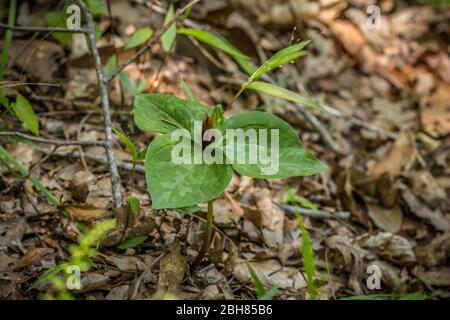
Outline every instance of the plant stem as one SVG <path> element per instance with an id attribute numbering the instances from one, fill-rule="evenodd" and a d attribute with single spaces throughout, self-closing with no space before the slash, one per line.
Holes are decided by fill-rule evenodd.
<path id="1" fill-rule="evenodd" d="M 223 113 L 224 112 L 230 108 L 233 104 L 239 97 L 245 89 L 245 88 L 244 84 L 237 93 L 232 99 L 228 106 L 227 106 L 223 109 Z"/>
<path id="2" fill-rule="evenodd" d="M 193 274 L 203 259 L 209 248 L 212 234 L 214 216 L 213 211 L 213 200 L 209 201 L 208 200 L 207 219 L 205 230 L 204 241 L 200 251 L 199 252 L 191 267 L 191 273 Z"/>
<path id="3" fill-rule="evenodd" d="M 29 179 L 36 188 L 44 194 L 51 203 L 58 207 L 60 206 L 60 202 L 56 196 L 51 193 L 35 176 L 29 174 L 28 170 L 22 166 L 19 162 L 12 157 L 10 153 L 1 146 L 0 147 L 0 160 L 2 160 L 13 165 L 21 174 Z"/>
<path id="4" fill-rule="evenodd" d="M 4 72 L 7 66 L 8 57 L 9 55 L 9 51 L 13 36 L 13 31 L 11 30 L 7 30 L 3 44 L 3 48 L 0 60 L 0 81 L 2 81 L 3 80 Z M 13 26 L 15 22 L 16 10 L 16 0 L 11 0 L 9 8 L 8 17 L 8 25 L 9 27 Z M 3 6 L 3 1 L 1 2 L 2 6 Z"/>

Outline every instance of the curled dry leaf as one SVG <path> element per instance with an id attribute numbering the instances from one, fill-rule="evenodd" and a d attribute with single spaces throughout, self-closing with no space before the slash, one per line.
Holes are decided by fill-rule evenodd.
<path id="1" fill-rule="evenodd" d="M 274 286 L 283 289 L 290 289 L 295 290 L 307 287 L 305 279 L 306 275 L 302 275 L 298 269 L 291 267 L 284 267 L 276 260 L 270 259 L 272 260 L 268 260 L 257 262 L 247 262 L 255 272 L 262 283 L 267 289 L 269 289 Z M 233 272 L 236 279 L 242 283 L 247 283 L 251 281 L 251 277 L 245 262 L 242 259 L 241 262 L 237 264 Z"/>

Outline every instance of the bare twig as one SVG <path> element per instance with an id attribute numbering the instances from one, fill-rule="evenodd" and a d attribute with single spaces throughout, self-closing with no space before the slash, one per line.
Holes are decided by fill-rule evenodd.
<path id="1" fill-rule="evenodd" d="M 75 33 L 87 33 L 87 30 L 86 30 L 82 28 L 76 28 L 72 29 L 60 27 L 43 27 L 21 26 L 8 26 L 7 24 L 1 23 L 0 24 L 0 29 L 8 29 L 20 32 L 34 32 L 43 33 L 54 32 Z"/>
<path id="2" fill-rule="evenodd" d="M 94 32 L 94 21 L 91 13 L 82 0 L 77 0 L 78 3 L 85 15 L 87 22 L 87 32 L 91 49 L 95 62 L 96 71 L 99 84 L 104 122 L 105 140 L 106 140 L 105 147 L 110 170 L 113 189 L 114 206 L 117 208 L 122 207 L 121 183 L 114 151 L 112 133 L 111 118 L 109 102 L 108 81 L 105 75 L 98 49 L 96 43 Z"/>
<path id="3" fill-rule="evenodd" d="M 331 135 L 321 123 L 319 119 L 302 105 L 297 103 L 296 102 L 295 107 L 306 119 L 316 130 L 318 132 L 326 146 L 327 146 L 335 152 L 339 154 L 340 150 L 337 144 L 334 140 Z"/>
<path id="4" fill-rule="evenodd" d="M 106 79 L 108 83 L 114 78 L 125 68 L 136 60 L 148 50 L 152 48 L 154 44 L 156 44 L 165 32 L 179 19 L 181 15 L 192 7 L 192 6 L 201 1 L 201 0 L 192 1 L 182 8 L 177 10 L 173 17 L 161 28 L 154 33 L 145 46 L 140 49 L 134 54 L 129 58 L 118 66 L 116 70 Z"/>
<path id="5" fill-rule="evenodd" d="M 345 211 L 337 212 L 318 211 L 289 205 L 275 203 L 276 205 L 285 211 L 293 215 L 296 213 L 299 213 L 305 216 L 313 218 L 322 219 L 349 219 L 350 215 L 350 213 Z"/>
<path id="6" fill-rule="evenodd" d="M 108 164 L 108 160 L 105 156 L 88 153 L 82 153 L 79 151 L 75 151 L 69 154 L 62 156 L 71 158 L 80 159 L 82 156 L 86 158 L 94 161 L 101 164 Z M 133 171 L 133 163 L 131 162 L 118 160 L 116 163 L 119 168 L 129 171 Z M 143 173 L 145 173 L 145 168 L 144 166 L 140 164 L 136 164 L 136 172 Z M 51 151 L 43 149 L 39 150 L 45 154 L 49 154 Z M 52 154 L 52 156 L 58 157 L 62 157 L 61 156 L 60 154 Z"/>
<path id="7" fill-rule="evenodd" d="M 38 137 L 15 131 L 15 132 L 4 131 L 0 131 L 0 136 L 13 136 L 23 138 L 34 142 L 47 144 L 61 146 L 77 145 L 80 146 L 105 146 L 105 141 L 102 140 L 94 141 L 68 140 L 51 139 L 47 139 Z"/>
<path id="8" fill-rule="evenodd" d="M 62 86 L 60 84 L 50 83 L 38 83 L 30 82 L 12 81 L 2 81 L 4 82 L 0 82 L 0 89 L 3 88 L 9 88 L 14 87 L 27 85 L 30 86 L 45 86 L 58 87 Z"/>

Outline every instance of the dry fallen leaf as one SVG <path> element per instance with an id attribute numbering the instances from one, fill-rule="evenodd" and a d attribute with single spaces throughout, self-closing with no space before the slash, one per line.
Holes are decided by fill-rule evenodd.
<path id="1" fill-rule="evenodd" d="M 397 205 L 391 208 L 384 208 L 375 204 L 368 204 L 368 214 L 376 226 L 385 231 L 393 233 L 397 233 L 400 229 L 402 225 L 403 213 L 399 205 Z"/>
<path id="2" fill-rule="evenodd" d="M 370 249 L 374 250 L 377 254 L 388 260 L 402 265 L 406 265 L 411 264 L 416 262 L 416 258 L 413 249 L 413 244 L 407 239 L 398 235 L 393 234 L 389 232 L 379 232 L 374 234 L 366 234 L 361 236 L 357 239 L 357 243 L 363 248 Z"/>
<path id="3" fill-rule="evenodd" d="M 262 283 L 268 289 L 274 286 L 283 289 L 290 289 L 295 290 L 303 288 L 307 286 L 305 279 L 305 275 L 302 275 L 298 269 L 293 267 L 283 267 L 277 260 L 269 260 L 254 262 L 248 262 L 255 272 Z M 246 265 L 246 262 L 242 261 L 237 264 L 232 274 L 242 283 L 249 283 L 251 278 Z"/>
<path id="4" fill-rule="evenodd" d="M 33 247 L 28 250 L 26 254 L 16 262 L 15 267 L 17 268 L 21 268 L 40 263 L 41 259 L 46 255 L 54 251 L 53 249 L 49 248 L 41 248 Z"/>
<path id="5" fill-rule="evenodd" d="M 444 137 L 450 133 L 450 85 L 444 82 L 440 82 L 437 87 L 437 91 L 429 97 L 427 103 L 422 104 L 420 109 L 421 123 L 424 130 L 429 134 L 435 137 Z"/>
<path id="6" fill-rule="evenodd" d="M 179 286 L 184 277 L 185 273 L 187 269 L 187 265 L 188 257 L 181 255 L 181 246 L 178 242 L 174 242 L 170 253 L 163 257 L 160 262 L 160 270 L 159 279 L 157 287 L 157 291 L 152 298 L 157 299 L 163 299 L 166 294 L 174 295 L 176 296 L 179 290 Z"/>
<path id="7" fill-rule="evenodd" d="M 64 211 L 65 210 L 69 213 L 71 218 L 78 221 L 88 221 L 86 222 L 92 221 L 98 219 L 102 217 L 106 214 L 106 211 L 95 207 L 90 205 L 66 205 L 68 206 L 64 206 Z"/>
<path id="8" fill-rule="evenodd" d="M 443 231 L 450 231 L 450 219 L 448 216 L 444 216 L 442 212 L 438 209 L 433 210 L 429 208 L 408 189 L 404 189 L 401 194 L 403 199 L 407 205 L 410 211 L 415 214 L 419 218 L 427 220 L 436 230 Z"/>
<path id="9" fill-rule="evenodd" d="M 383 173 L 388 172 L 394 177 L 400 175 L 405 166 L 406 166 L 414 160 L 415 156 L 415 148 L 414 143 L 409 135 L 405 133 L 400 133 L 386 156 L 375 164 L 371 170 L 372 177 L 376 178 L 380 177 Z"/>

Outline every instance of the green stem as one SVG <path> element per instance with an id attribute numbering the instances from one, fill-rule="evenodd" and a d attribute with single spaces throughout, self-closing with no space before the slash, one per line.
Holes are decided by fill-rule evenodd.
<path id="1" fill-rule="evenodd" d="M 3 43 L 3 47 L 1 56 L 0 61 L 0 81 L 3 81 L 4 72 L 6 68 L 9 54 L 9 51 L 13 36 L 13 30 L 10 29 L 6 31 L 5 38 Z M 11 0 L 10 3 L 8 15 L 8 26 L 12 27 L 13 25 L 14 27 L 16 12 L 16 0 Z M 3 7 L 3 1 L 1 1 L 1 7 Z"/>
<path id="2" fill-rule="evenodd" d="M 224 108 L 223 110 L 224 112 L 230 108 L 239 97 L 245 89 L 245 85 L 242 85 L 240 89 L 237 93 L 232 99 L 229 105 Z"/>
<path id="3" fill-rule="evenodd" d="M 207 216 L 207 220 L 205 230 L 204 241 L 202 247 L 193 263 L 191 267 L 191 273 L 193 274 L 203 259 L 209 248 L 212 235 L 213 223 L 214 218 L 213 209 L 213 200 L 212 200 L 208 202 Z"/>
<path id="4" fill-rule="evenodd" d="M 28 170 L 22 166 L 19 162 L 12 157 L 10 153 L 1 146 L 0 147 L 0 159 L 8 163 L 13 165 L 21 174 L 29 179 L 36 188 L 44 194 L 51 203 L 58 207 L 60 206 L 60 202 L 56 196 L 51 193 L 35 176 L 29 174 Z"/>

